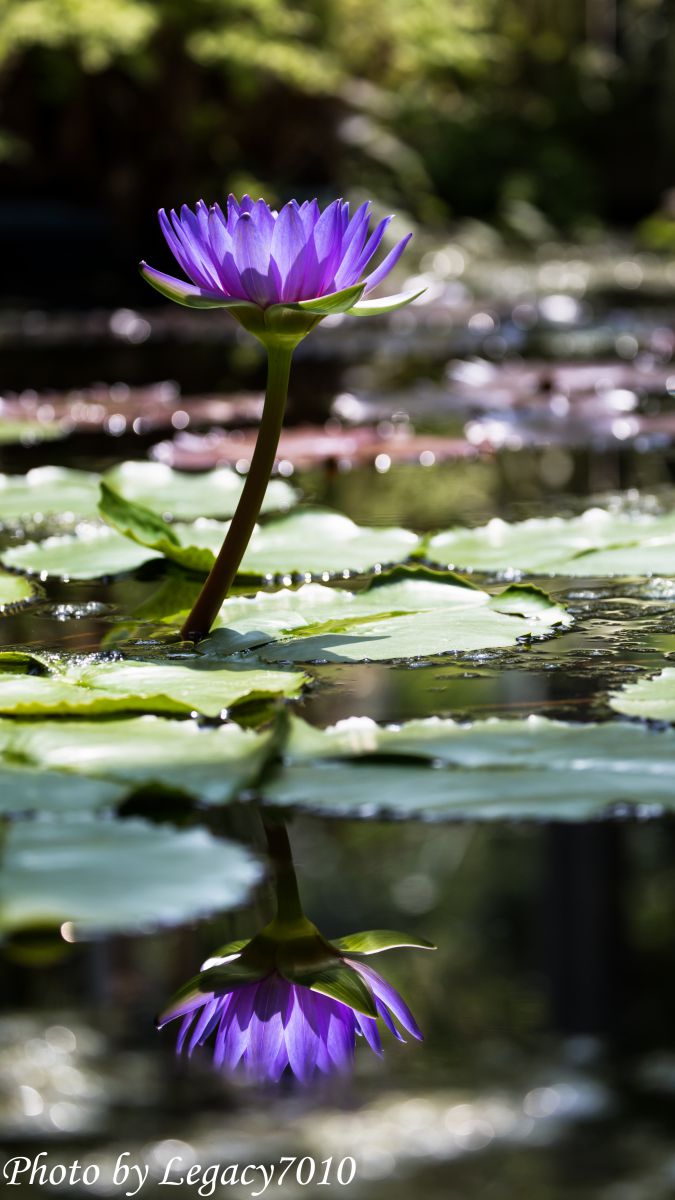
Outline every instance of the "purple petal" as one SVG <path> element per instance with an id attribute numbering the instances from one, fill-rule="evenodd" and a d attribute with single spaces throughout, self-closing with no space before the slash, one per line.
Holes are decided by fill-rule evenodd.
<path id="1" fill-rule="evenodd" d="M 190 278 L 191 276 L 191 262 L 189 257 L 184 251 L 180 241 L 176 235 L 165 210 L 160 208 L 158 215 L 161 229 L 167 243 L 171 251 L 181 267 Z"/>
<path id="2" fill-rule="evenodd" d="M 375 1004 L 378 1014 L 383 1021 L 385 1025 L 397 1040 L 404 1042 L 405 1040 L 393 1021 L 391 1016 L 387 1008 L 379 999 L 375 999 Z"/>
<path id="3" fill-rule="evenodd" d="M 350 240 L 346 247 L 343 239 L 342 258 L 334 277 L 334 290 L 340 290 L 353 284 L 358 281 L 362 270 L 360 264 L 368 229 L 368 213 L 364 211 L 363 215 L 353 232 Z"/>
<path id="4" fill-rule="evenodd" d="M 421 1040 L 423 1036 L 409 1009 L 401 997 L 393 987 L 375 971 L 361 962 L 347 958 L 343 960 L 360 974 L 370 986 L 376 998 L 380 1000 L 394 1015 L 403 1027 L 416 1038 Z"/>
<path id="5" fill-rule="evenodd" d="M 255 303 L 263 307 L 279 301 L 277 290 L 269 276 L 269 243 L 263 236 L 251 215 L 243 212 L 236 224 L 233 240 L 234 262 L 247 296 Z"/>
<path id="6" fill-rule="evenodd" d="M 201 1044 L 208 1036 L 219 1019 L 222 1006 L 221 1001 L 219 997 L 215 997 L 205 1005 L 202 1013 L 193 1030 L 188 1049 L 188 1054 L 191 1055 L 197 1044 Z"/>
<path id="7" fill-rule="evenodd" d="M 364 292 L 364 296 L 368 295 L 386 276 L 395 266 L 409 241 L 412 236 L 412 232 L 405 237 L 394 247 L 380 264 L 371 274 L 366 277 L 366 287 Z"/>
<path id="8" fill-rule="evenodd" d="M 199 241 L 195 239 L 188 224 L 184 224 L 175 211 L 171 210 L 171 219 L 175 233 L 190 267 L 189 274 L 195 283 L 206 288 L 213 287 L 215 282 L 213 271 L 205 269 Z M 182 208 L 188 212 L 186 205 Z"/>
<path id="9" fill-rule="evenodd" d="M 358 272 L 358 277 L 360 278 L 368 263 L 378 249 L 383 237 L 384 233 L 392 218 L 389 216 L 382 219 L 378 224 L 366 243 L 356 265 Z"/>
<path id="10" fill-rule="evenodd" d="M 291 301 L 302 297 L 303 282 L 305 272 L 304 251 L 306 243 L 305 231 L 302 219 L 296 205 L 290 203 L 283 207 L 276 221 L 271 241 L 271 257 L 279 273 L 281 299 Z"/>
<path id="11" fill-rule="evenodd" d="M 373 1051 L 380 1056 L 382 1055 L 382 1045 L 376 1020 L 359 1013 L 355 1013 L 356 1022 L 358 1027 Z"/>
<path id="12" fill-rule="evenodd" d="M 334 1001 L 328 1001 L 328 1004 L 322 1003 L 319 1009 L 319 1018 L 321 1022 L 321 1039 L 325 1046 L 331 1061 L 338 1070 L 345 1070 L 350 1066 L 354 1054 L 356 1022 L 352 1010 L 346 1006 Z"/>
<path id="13" fill-rule="evenodd" d="M 218 285 L 218 278 L 207 237 L 202 229 L 202 224 L 206 228 L 206 218 L 208 214 L 195 215 L 186 204 L 181 209 L 180 224 L 184 240 L 194 261 L 209 282 L 209 286 Z"/>
<path id="14" fill-rule="evenodd" d="M 290 985 L 279 977 L 269 976 L 259 984 L 248 1029 L 249 1038 L 244 1060 L 252 1075 L 257 1078 L 270 1078 L 284 1040 L 284 1020 L 289 999 Z"/>
<path id="15" fill-rule="evenodd" d="M 297 1078 L 304 1082 L 308 1081 L 313 1074 L 316 1066 L 320 1042 L 319 1027 L 319 1016 L 317 1010 L 318 999 L 309 989 L 294 985 L 292 992 L 290 1009 L 284 1033 L 284 1037 L 291 1069 Z"/>
<path id="16" fill-rule="evenodd" d="M 340 259 L 341 245 L 341 217 L 342 201 L 336 200 L 326 208 L 315 225 L 313 236 L 313 242 L 316 254 L 316 278 L 305 279 L 305 290 L 310 298 L 321 295 L 326 290 L 326 286 L 332 279 Z"/>
<path id="17" fill-rule="evenodd" d="M 345 253 L 356 236 L 367 229 L 369 221 L 370 211 L 370 201 L 366 201 L 361 204 L 352 217 L 346 229 L 342 239 L 342 252 Z"/>
<path id="18" fill-rule="evenodd" d="M 234 1069 L 244 1054 L 248 1043 L 248 1030 L 256 994 L 259 986 L 257 982 L 239 989 L 227 998 L 229 1002 L 223 1010 L 214 1052 L 214 1063 L 219 1066 L 224 1064 L 230 1069 Z"/>
<path id="19" fill-rule="evenodd" d="M 224 222 L 221 214 L 213 210 L 209 216 L 209 236 L 214 258 L 217 264 L 222 286 L 229 295 L 239 298 L 249 299 L 235 264 L 233 250 L 232 239 Z"/>
<path id="20" fill-rule="evenodd" d="M 180 1028 L 176 1045 L 176 1051 L 180 1054 L 183 1048 L 184 1043 L 193 1021 L 196 1014 L 194 1010 L 192 1012 L 185 1016 Z"/>

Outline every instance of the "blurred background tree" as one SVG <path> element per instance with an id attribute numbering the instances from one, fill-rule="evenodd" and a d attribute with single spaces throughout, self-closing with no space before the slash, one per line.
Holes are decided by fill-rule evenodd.
<path id="1" fill-rule="evenodd" d="M 574 235 L 605 222 L 632 225 L 652 215 L 675 178 L 675 0 L 427 0 L 189 0 L 0 0 L 0 238 L 9 290 L 24 295 L 27 242 L 61 275 L 60 290 L 79 294 L 86 278 L 90 299 L 109 296 L 124 255 L 125 269 L 141 249 L 152 257 L 155 207 L 250 187 L 280 201 L 292 194 L 367 193 L 430 224 L 468 215 L 497 223 L 518 238 L 533 239 L 549 226 Z M 666 210 L 654 235 L 657 243 L 672 221 Z"/>

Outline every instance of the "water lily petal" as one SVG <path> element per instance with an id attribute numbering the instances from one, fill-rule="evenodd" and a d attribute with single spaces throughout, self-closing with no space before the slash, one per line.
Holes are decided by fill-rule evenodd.
<path id="1" fill-rule="evenodd" d="M 293 1072 L 301 1081 L 306 1082 L 310 1079 L 316 1066 L 320 1039 L 320 1025 L 318 1008 L 323 1002 L 322 998 L 314 995 L 307 989 L 300 986 L 292 986 L 289 1013 L 284 1033 L 284 1038 L 288 1054 L 288 1061 Z"/>
<path id="2" fill-rule="evenodd" d="M 380 1056 L 382 1056 L 382 1048 L 380 1036 L 376 1020 L 365 1016 L 361 1014 L 355 1014 L 357 1026 L 373 1051 Z"/>
<path id="3" fill-rule="evenodd" d="M 366 283 L 365 296 L 371 291 L 386 277 L 396 264 L 412 236 L 410 232 L 394 247 L 374 271 L 366 277 Z"/>
<path id="4" fill-rule="evenodd" d="M 373 232 L 368 239 L 358 260 L 356 266 L 359 279 L 367 265 L 379 247 L 385 231 L 392 219 L 390 215 L 380 221 Z"/>
<path id="5" fill-rule="evenodd" d="M 244 1058 L 247 1067 L 256 1078 L 269 1078 L 284 1040 L 284 1019 L 289 997 L 289 984 L 280 978 L 271 976 L 262 981 L 258 987 L 248 1028 L 248 1043 Z"/>
<path id="6" fill-rule="evenodd" d="M 252 216 L 243 211 L 236 224 L 233 239 L 234 261 L 244 288 L 250 300 L 262 307 L 278 302 L 280 298 L 274 283 L 269 276 L 269 245 L 257 226 Z"/>
<path id="7" fill-rule="evenodd" d="M 304 225 L 300 214 L 296 206 L 291 203 L 283 207 L 276 221 L 271 242 L 271 258 L 279 273 L 281 300 L 292 299 L 301 294 L 305 274 L 304 253 L 306 241 Z"/>
<path id="8" fill-rule="evenodd" d="M 358 972 L 369 986 L 377 1000 L 381 1001 L 393 1014 L 404 1028 L 416 1038 L 422 1040 L 423 1036 L 408 1007 L 393 986 L 370 967 L 359 961 L 345 958 L 345 962 Z"/>

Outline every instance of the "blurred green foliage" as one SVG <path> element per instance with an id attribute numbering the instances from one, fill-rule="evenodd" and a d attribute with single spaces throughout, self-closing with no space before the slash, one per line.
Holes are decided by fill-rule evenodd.
<path id="1" fill-rule="evenodd" d="M 656 209 L 660 193 L 671 183 L 675 145 L 675 0 L 451 0 L 147 0 L 0 0 L 0 169 L 10 187 L 101 203 L 118 221 L 132 227 L 148 203 L 236 186 L 264 186 L 272 198 L 303 190 L 367 190 L 428 220 L 453 212 L 498 219 L 520 237 L 517 214 L 536 209 L 564 229 L 597 217 L 635 221 Z"/>

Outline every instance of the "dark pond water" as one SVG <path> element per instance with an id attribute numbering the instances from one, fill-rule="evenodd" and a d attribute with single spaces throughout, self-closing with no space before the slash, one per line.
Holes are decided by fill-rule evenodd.
<path id="1" fill-rule="evenodd" d="M 0 1023 L 0 1109 L 4 1153 L 32 1156 L 45 1149 L 52 1163 L 95 1162 L 110 1169 L 122 1152 L 151 1169 L 142 1197 L 166 1196 L 160 1181 L 172 1155 L 190 1164 L 276 1162 L 284 1155 L 357 1160 L 357 1178 L 341 1192 L 368 1200 L 424 1195 L 432 1200 L 664 1200 L 675 1191 L 675 873 L 675 823 L 633 820 L 575 825 L 426 825 L 332 821 L 306 816 L 293 819 L 290 830 L 305 909 L 329 937 L 360 928 L 402 928 L 435 940 L 435 955 L 393 954 L 388 974 L 405 995 L 426 1035 L 423 1044 L 388 1044 L 383 1062 L 360 1051 L 353 1080 L 330 1080 L 320 1091 L 250 1089 L 213 1071 L 206 1051 L 186 1063 L 175 1059 L 173 1029 L 156 1034 L 153 1015 L 217 944 L 252 933 L 269 915 L 269 894 L 262 886 L 246 910 L 170 931 L 70 945 L 45 930 L 12 939 L 3 950 L 3 1011 Z M 432 715 L 467 717 L 539 714 L 579 721 L 607 718 L 606 692 L 646 669 L 659 669 L 675 651 L 675 589 L 666 581 L 560 579 L 539 581 L 575 615 L 574 628 L 560 636 L 509 650 L 401 664 L 328 664 L 311 668 L 314 681 L 296 709 L 317 726 L 362 713 L 384 723 Z M 589 497 L 628 488 L 664 492 L 672 480 L 673 455 L 668 443 L 645 450 L 618 446 L 506 450 L 477 460 L 412 466 L 313 469 L 293 476 L 308 502 L 330 505 L 366 525 L 398 523 L 416 529 L 582 510 Z M 2 621 L 2 643 L 92 650 L 159 584 L 163 570 L 152 563 L 134 576 L 102 584 L 48 583 L 41 606 Z M 47 447 L 4 451 L 6 471 L 50 461 L 93 467 L 141 453 L 138 442 L 73 439 Z M 177 805 L 172 820 L 199 824 L 261 848 L 260 818 L 253 803 L 213 814 Z M 36 1182 L 28 1194 L 122 1195 L 111 1186 L 40 1188 Z M 334 394 L 341 366 L 321 364 L 322 394 Z M 413 361 L 396 369 L 398 390 L 421 373 Z M 289 1198 L 318 1191 L 289 1180 L 277 1192 Z M 215 1194 L 242 1197 L 252 1189 L 237 1183 Z M 300 373 L 305 399 L 318 367 Z M 660 310 L 656 326 L 672 328 L 672 315 Z M 56 359 L 62 382 L 69 383 L 62 354 Z M 427 372 L 438 380 L 440 353 Z M 615 339 L 631 325 L 624 312 Z M 26 364 L 16 356 L 17 387 Z M 178 1195 L 198 1194 L 184 1181 Z M 49 375 L 43 358 L 37 383 Z"/>

